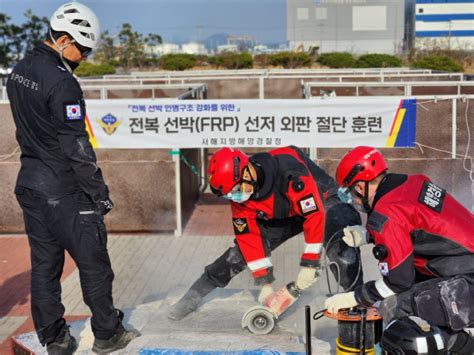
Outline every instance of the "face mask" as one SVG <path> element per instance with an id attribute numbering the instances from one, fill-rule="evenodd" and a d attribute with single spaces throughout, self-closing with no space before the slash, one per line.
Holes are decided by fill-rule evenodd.
<path id="1" fill-rule="evenodd" d="M 68 71 L 72 74 L 73 70 L 77 68 L 79 64 L 75 62 L 69 60 L 63 56 L 64 49 L 69 45 L 63 46 L 59 46 L 52 35 L 51 31 L 50 29 L 49 34 L 49 35 L 52 41 L 56 47 L 59 51 L 60 58 L 63 64 Z"/>
<path id="2" fill-rule="evenodd" d="M 242 203 L 246 201 L 251 197 L 252 193 L 253 192 L 242 192 L 240 191 L 232 193 L 232 191 L 223 197 L 234 202 L 238 203 Z"/>
<path id="3" fill-rule="evenodd" d="M 350 204 L 353 205 L 356 210 L 363 213 L 367 213 L 368 212 L 364 206 L 363 204 L 356 203 L 352 196 L 351 191 L 348 187 L 340 187 L 337 192 L 338 198 L 344 203 Z"/>
<path id="4" fill-rule="evenodd" d="M 345 187 L 340 187 L 337 192 L 337 195 L 340 200 L 344 203 L 346 203 L 350 204 L 353 202 L 351 192 L 350 194 L 349 188 Z"/>

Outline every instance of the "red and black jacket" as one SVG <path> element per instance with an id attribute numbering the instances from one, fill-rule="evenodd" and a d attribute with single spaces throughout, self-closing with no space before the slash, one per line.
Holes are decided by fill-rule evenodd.
<path id="1" fill-rule="evenodd" d="M 373 209 L 368 218 L 367 229 L 375 245 L 373 252 L 379 263 L 379 268 L 383 277 L 376 281 L 371 281 L 356 289 L 355 296 L 359 303 L 368 306 L 387 297 L 410 289 L 414 283 L 429 278 L 474 273 L 474 216 L 442 188 L 431 182 L 426 176 L 420 175 L 409 176 L 398 174 L 388 174 L 382 181 L 376 192 Z"/>
<path id="2" fill-rule="evenodd" d="M 262 224 L 266 221 L 281 220 L 284 225 L 286 219 L 288 223 L 292 223 L 291 217 L 301 216 L 305 242 L 305 249 L 301 257 L 301 266 L 315 267 L 319 266 L 319 255 L 322 248 L 325 219 L 323 196 L 336 187 L 334 180 L 313 162 L 298 148 L 292 146 L 272 150 L 266 153 L 259 153 L 252 156 L 250 161 L 257 171 L 257 183 L 261 184 L 249 200 L 241 204 L 233 202 L 231 204 L 234 230 L 237 244 L 257 284 L 270 283 L 274 280 L 270 253 L 264 241 L 266 237 L 262 231 Z"/>

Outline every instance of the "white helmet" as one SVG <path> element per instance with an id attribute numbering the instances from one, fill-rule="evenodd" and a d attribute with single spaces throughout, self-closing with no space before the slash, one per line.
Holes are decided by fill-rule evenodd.
<path id="1" fill-rule="evenodd" d="M 100 36 L 100 27 L 98 19 L 92 10 L 80 3 L 72 2 L 61 6 L 52 14 L 50 21 L 50 26 L 54 31 L 67 33 L 82 46 L 93 49 L 96 47 Z"/>

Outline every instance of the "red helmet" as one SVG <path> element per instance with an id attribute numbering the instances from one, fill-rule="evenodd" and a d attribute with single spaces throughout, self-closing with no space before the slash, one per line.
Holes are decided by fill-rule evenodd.
<path id="1" fill-rule="evenodd" d="M 388 168 L 386 163 L 381 153 L 375 148 L 367 146 L 359 146 L 346 153 L 339 163 L 336 172 L 336 180 L 339 185 L 345 187 L 351 186 L 358 181 L 364 181 L 368 182 L 374 179 Z"/>
<path id="2" fill-rule="evenodd" d="M 242 178 L 243 169 L 249 162 L 248 156 L 239 150 L 225 147 L 220 149 L 214 153 L 209 162 L 208 173 L 209 183 L 213 192 L 219 195 L 225 195 L 230 192 L 235 184 L 239 182 Z"/>

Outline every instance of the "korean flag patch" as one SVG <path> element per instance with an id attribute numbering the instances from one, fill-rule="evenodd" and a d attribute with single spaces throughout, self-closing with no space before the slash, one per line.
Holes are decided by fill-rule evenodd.
<path id="1" fill-rule="evenodd" d="M 388 263 L 386 262 L 382 262 L 378 263 L 379 270 L 380 272 L 383 276 L 387 276 L 389 274 L 389 270 Z"/>
<path id="2" fill-rule="evenodd" d="M 301 213 L 304 217 L 305 216 L 311 213 L 318 211 L 318 208 L 314 198 L 312 195 L 307 195 L 298 201 L 298 205 Z"/>
<path id="3" fill-rule="evenodd" d="M 80 104 L 75 103 L 73 104 L 66 104 L 64 105 L 65 119 L 66 122 L 82 120 L 83 118 L 81 106 Z"/>

